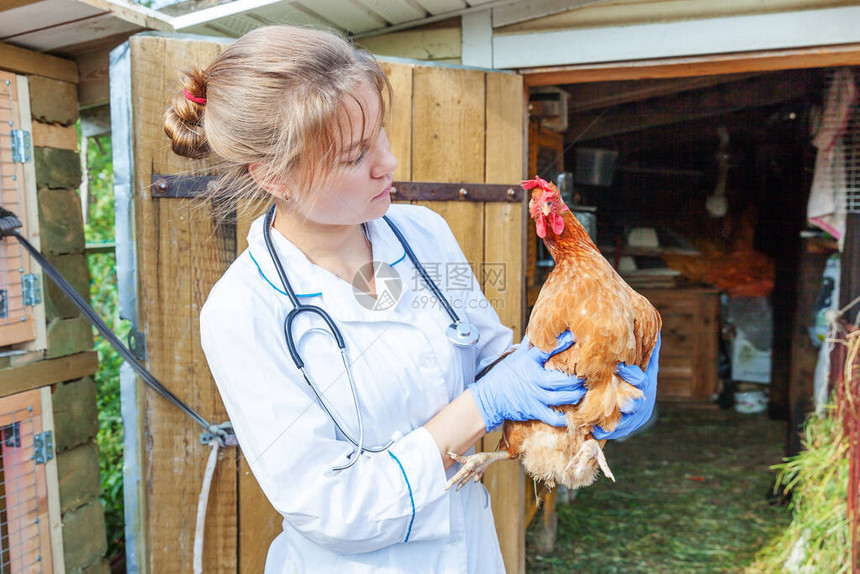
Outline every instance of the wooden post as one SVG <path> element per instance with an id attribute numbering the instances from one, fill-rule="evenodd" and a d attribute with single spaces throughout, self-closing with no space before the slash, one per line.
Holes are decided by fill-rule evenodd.
<path id="1" fill-rule="evenodd" d="M 840 278 L 840 308 L 845 306 L 860 295 L 860 214 L 855 213 L 846 215 L 846 230 L 841 261 Z M 860 311 L 860 303 L 848 311 L 843 318 L 846 322 L 853 323 Z"/>
<path id="2" fill-rule="evenodd" d="M 163 112 L 180 86 L 180 71 L 193 66 L 207 67 L 222 47 L 214 41 L 144 36 L 130 38 L 132 126 L 134 135 L 134 185 L 137 243 L 139 327 L 146 335 L 148 365 L 155 376 L 171 385 L 172 392 L 207 419 L 220 422 L 227 418 L 199 344 L 199 312 L 212 286 L 235 256 L 235 235 L 225 236 L 230 230 L 214 228 L 205 210 L 190 199 L 157 200 L 149 196 L 151 173 L 185 173 L 192 164 L 172 154 L 162 129 Z M 200 445 L 200 427 L 178 409 L 147 388 L 143 401 L 146 448 L 141 470 L 145 490 L 143 507 L 148 571 L 153 573 L 188 572 L 191 564 L 197 502 L 209 449 Z M 204 548 L 204 571 L 208 573 L 235 573 L 238 569 L 237 451 L 229 449 L 222 453 L 210 492 Z"/>

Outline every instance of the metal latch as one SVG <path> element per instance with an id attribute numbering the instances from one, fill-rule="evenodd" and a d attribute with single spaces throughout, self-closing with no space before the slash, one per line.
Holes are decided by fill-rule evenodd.
<path id="1" fill-rule="evenodd" d="M 50 431 L 45 431 L 45 432 L 34 435 L 34 459 L 37 464 L 44 464 L 53 459 L 54 458 L 52 432 Z"/>
<path id="2" fill-rule="evenodd" d="M 35 274 L 24 274 L 22 277 L 22 283 L 23 301 L 25 306 L 34 306 L 42 302 L 39 276 Z"/>
<path id="3" fill-rule="evenodd" d="M 13 160 L 14 162 L 25 163 L 31 160 L 32 156 L 32 145 L 31 134 L 25 130 L 17 129 L 13 129 L 11 132 L 11 144 Z"/>

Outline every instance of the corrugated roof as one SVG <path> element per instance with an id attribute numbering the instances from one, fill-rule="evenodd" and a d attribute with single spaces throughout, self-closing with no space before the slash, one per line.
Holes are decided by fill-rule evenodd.
<path id="1" fill-rule="evenodd" d="M 239 36 L 254 28 L 270 24 L 289 23 L 331 28 L 358 36 L 374 35 L 430 23 L 483 9 L 515 4 L 517 0 L 235 0 L 177 16 L 172 21 L 174 28 L 179 31 L 210 35 Z M 182 13 L 189 2 L 184 2 L 165 9 L 166 13 Z M 189 0 L 199 6 L 201 0 Z"/>

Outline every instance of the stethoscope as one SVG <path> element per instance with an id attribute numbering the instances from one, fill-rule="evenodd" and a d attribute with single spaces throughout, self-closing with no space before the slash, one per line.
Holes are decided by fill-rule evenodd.
<path id="1" fill-rule="evenodd" d="M 376 453 L 385 451 L 394 443 L 393 439 L 381 447 L 364 447 L 364 429 L 355 386 L 345 348 L 344 338 L 330 315 L 320 307 L 301 303 L 289 281 L 271 240 L 271 228 L 277 205 L 273 204 L 266 214 L 264 221 L 264 238 L 266 246 L 285 291 L 293 306 L 292 310 L 288 313 L 284 323 L 284 330 L 287 346 L 292 359 L 323 408 L 344 437 L 356 447 L 359 455 L 350 457 L 350 461 L 344 465 L 332 467 L 336 471 L 343 470 L 354 465 L 364 451 Z M 330 334 L 338 346 L 349 384 L 358 424 L 358 438 L 356 439 L 344 427 L 333 414 L 333 408 L 310 376 L 298 351 L 292 329 L 294 320 L 303 313 L 311 313 L 319 316 L 328 326 L 328 331 L 321 327 L 308 330 L 305 334 L 316 331 Z M 466 347 L 476 344 L 480 335 L 478 328 L 461 319 L 419 261 L 401 232 L 387 216 L 382 216 L 399 241 L 408 257 L 436 298 L 442 304 L 452 323 L 446 330 L 446 334 L 451 343 L 459 347 Z"/>

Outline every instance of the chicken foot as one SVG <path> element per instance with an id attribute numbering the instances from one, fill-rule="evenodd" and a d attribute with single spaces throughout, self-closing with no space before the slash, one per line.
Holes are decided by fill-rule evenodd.
<path id="1" fill-rule="evenodd" d="M 593 439 L 589 439 L 584 442 L 577 453 L 568 464 L 567 468 L 575 467 L 577 475 L 585 469 L 581 467 L 587 466 L 592 459 L 596 459 L 599 466 L 605 476 L 615 482 L 615 478 L 609 467 L 602 449 L 597 441 Z"/>
<path id="2" fill-rule="evenodd" d="M 482 452 L 467 456 L 459 455 L 453 452 L 448 452 L 448 455 L 455 461 L 462 465 L 461 469 L 447 482 L 446 491 L 456 484 L 458 492 L 467 482 L 471 477 L 475 483 L 479 481 L 487 467 L 494 462 L 511 458 L 506 450 L 491 452 Z"/>

